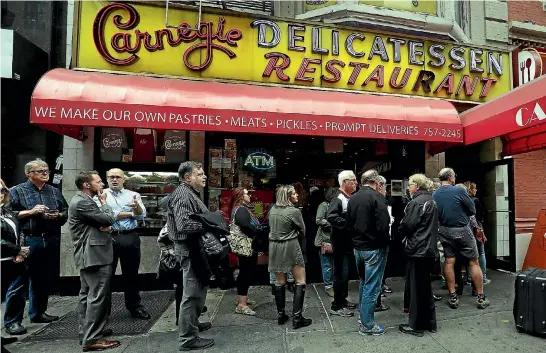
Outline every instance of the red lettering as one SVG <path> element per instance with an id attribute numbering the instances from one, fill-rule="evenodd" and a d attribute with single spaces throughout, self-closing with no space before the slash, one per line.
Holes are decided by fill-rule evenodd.
<path id="1" fill-rule="evenodd" d="M 128 4 L 124 3 L 112 3 L 100 9 L 96 16 L 93 27 L 93 38 L 95 46 L 101 55 L 108 63 L 121 66 L 132 64 L 140 58 L 134 54 L 125 59 L 116 59 L 110 54 L 106 46 L 104 28 L 109 15 L 113 12 L 121 9 L 127 11 L 129 19 L 126 23 L 122 23 L 122 16 L 118 15 L 114 16 L 113 21 L 117 28 L 126 30 L 130 30 L 136 27 L 140 20 L 139 15 L 135 8 Z M 118 40 L 116 35 L 114 35 L 111 40 L 114 48 L 114 41 L 117 45 Z"/>
<path id="2" fill-rule="evenodd" d="M 296 81 L 313 82 L 315 78 L 311 77 L 306 77 L 305 74 L 308 73 L 314 73 L 316 72 L 316 68 L 312 67 L 311 69 L 308 64 L 316 64 L 320 65 L 323 61 L 320 59 L 312 59 L 304 58 L 296 74 L 295 79 Z"/>
<path id="3" fill-rule="evenodd" d="M 440 92 L 440 90 L 445 89 L 446 89 L 446 93 L 450 95 L 453 94 L 454 84 L 454 74 L 449 72 L 443 80 L 434 91 L 435 94 Z"/>
<path id="4" fill-rule="evenodd" d="M 401 80 L 400 79 L 400 83 L 397 83 L 399 72 L 400 74 L 401 68 L 396 66 L 391 75 L 391 76 L 389 84 L 391 85 L 389 86 L 396 89 L 400 89 L 406 86 L 412 73 L 413 69 L 409 68 L 405 70 Z"/>
<path id="5" fill-rule="evenodd" d="M 200 71 L 205 69 L 212 63 L 214 50 L 221 51 L 231 59 L 236 58 L 236 53 L 214 41 L 224 43 L 232 47 L 237 47 L 237 41 L 242 38 L 242 32 L 238 29 L 231 29 L 224 35 L 225 17 L 219 17 L 217 27 L 215 32 L 213 22 L 202 22 L 197 25 L 198 31 L 191 30 L 191 25 L 182 22 L 176 32 L 176 38 L 171 30 L 165 29 L 155 31 L 153 35 L 135 30 L 135 44 L 131 44 L 132 35 L 128 33 L 115 33 L 110 40 L 111 47 L 118 53 L 130 53 L 130 57 L 123 59 L 117 59 L 110 54 L 106 45 L 105 34 L 105 24 L 112 13 L 121 9 L 128 13 L 128 22 L 122 23 L 122 15 L 114 15 L 112 20 L 117 29 L 128 31 L 133 29 L 140 23 L 140 16 L 134 7 L 125 3 L 111 3 L 102 8 L 96 15 L 93 27 L 93 35 L 95 46 L 102 57 L 109 63 L 120 66 L 133 64 L 139 58 L 137 54 L 140 50 L 143 42 L 146 51 L 153 52 L 164 49 L 164 40 L 166 36 L 169 47 L 174 47 L 182 43 L 189 43 L 199 40 L 199 42 L 186 50 L 183 56 L 183 62 L 191 70 Z M 189 60 L 192 53 L 204 51 L 199 65 L 192 65 Z M 153 36 L 156 43 L 151 43 Z"/>
<path id="6" fill-rule="evenodd" d="M 470 79 L 469 75 L 463 75 L 457 89 L 455 93 L 455 95 L 459 96 L 464 86 L 465 94 L 467 96 L 472 96 L 477 85 L 480 80 L 480 78 L 475 76 L 471 85 L 470 80 Z"/>
<path id="7" fill-rule="evenodd" d="M 261 77 L 270 77 L 274 69 L 278 78 L 283 81 L 289 81 L 290 77 L 285 74 L 283 70 L 285 70 L 290 64 L 290 59 L 288 55 L 282 53 L 276 52 L 272 52 L 264 55 L 265 58 L 270 60 L 269 61 Z M 278 63 L 280 59 L 282 59 L 282 63 Z"/>
<path id="8" fill-rule="evenodd" d="M 497 79 L 483 78 L 482 79 L 482 80 L 484 83 L 483 87 L 480 94 L 480 98 L 484 98 L 487 96 L 492 85 L 497 82 Z"/>
<path id="9" fill-rule="evenodd" d="M 361 86 L 365 86 L 371 81 L 376 81 L 376 86 L 381 89 L 384 85 L 384 66 L 382 65 L 378 65 L 368 77 Z"/>
<path id="10" fill-rule="evenodd" d="M 412 90 L 414 91 L 418 91 L 420 86 L 421 87 L 423 88 L 424 92 L 428 93 L 431 92 L 431 87 L 430 87 L 433 82 L 435 78 L 435 74 L 433 72 L 426 70 L 421 70 L 413 86 Z"/>
<path id="11" fill-rule="evenodd" d="M 344 68 L 346 64 L 342 61 L 338 60 L 331 60 L 326 63 L 325 69 L 328 73 L 332 75 L 332 77 L 327 77 L 324 75 L 320 76 L 322 80 L 330 83 L 335 83 L 341 80 L 341 71 L 333 65 L 338 65 L 342 68 Z"/>
<path id="12" fill-rule="evenodd" d="M 368 68 L 370 64 L 364 63 L 349 62 L 349 66 L 354 68 L 352 73 L 351 74 L 347 83 L 349 85 L 354 85 L 360 73 L 362 68 Z"/>

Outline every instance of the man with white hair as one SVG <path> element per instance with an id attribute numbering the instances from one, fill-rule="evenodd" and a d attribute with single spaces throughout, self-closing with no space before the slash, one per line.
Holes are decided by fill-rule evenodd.
<path id="1" fill-rule="evenodd" d="M 384 274 L 387 257 L 387 250 L 389 243 L 390 218 L 385 197 L 378 191 L 381 180 L 377 170 L 369 170 L 363 173 L 361 180 L 362 187 L 348 202 L 346 228 L 352 236 L 352 240 L 360 282 L 360 320 L 359 335 L 381 335 L 385 332 L 385 328 L 376 324 L 374 320 L 374 314 L 377 299 L 380 294 L 382 279 Z"/>
<path id="2" fill-rule="evenodd" d="M 355 315 L 351 310 L 356 308 L 356 304 L 348 301 L 348 265 L 352 250 L 352 245 L 350 233 L 346 231 L 346 217 L 347 207 L 350 197 L 356 190 L 357 184 L 356 177 L 353 171 L 345 170 L 338 175 L 338 180 L 340 187 L 339 195 L 330 202 L 327 217 L 327 221 L 332 225 L 332 233 L 331 238 L 333 250 L 333 260 L 334 264 L 333 273 L 333 279 L 334 299 L 331 306 L 330 314 L 345 317 L 350 317 Z"/>
<path id="3" fill-rule="evenodd" d="M 449 168 L 445 168 L 440 171 L 439 176 L 441 186 L 433 193 L 433 199 L 437 203 L 439 214 L 439 235 L 444 251 L 445 261 L 444 270 L 449 292 L 449 305 L 453 310 L 459 307 L 459 301 L 455 287 L 455 272 L 454 267 L 457 258 L 468 261 L 474 285 L 478 295 L 477 300 L 477 309 L 484 309 L 491 304 L 483 292 L 483 276 L 478 260 L 478 251 L 475 237 L 470 226 L 470 217 L 475 215 L 476 211 L 474 203 L 464 188 L 455 186 L 456 175 L 453 169 Z"/>

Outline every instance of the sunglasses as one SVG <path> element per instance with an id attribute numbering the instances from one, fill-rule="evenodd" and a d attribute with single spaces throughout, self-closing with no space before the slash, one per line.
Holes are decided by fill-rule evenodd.
<path id="1" fill-rule="evenodd" d="M 49 175 L 50 173 L 50 171 L 48 170 L 34 170 L 36 171 L 31 171 L 32 173 L 44 175 Z"/>
<path id="2" fill-rule="evenodd" d="M 8 188 L 2 187 L 0 191 L 1 194 L 4 195 L 9 193 L 9 189 Z"/>

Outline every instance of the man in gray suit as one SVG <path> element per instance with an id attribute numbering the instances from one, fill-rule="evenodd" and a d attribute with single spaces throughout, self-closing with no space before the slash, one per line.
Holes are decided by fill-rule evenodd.
<path id="1" fill-rule="evenodd" d="M 100 351 L 120 346 L 120 342 L 116 340 L 107 340 L 103 338 L 112 334 L 111 330 L 105 330 L 110 304 L 109 300 L 111 276 L 111 265 L 113 261 L 113 252 L 112 239 L 110 234 L 115 218 L 111 207 L 106 204 L 106 195 L 103 191 L 103 183 L 98 173 L 94 171 L 80 172 L 75 181 L 76 186 L 79 190 L 71 200 L 68 211 L 68 222 L 75 249 L 74 254 L 76 268 L 80 271 L 80 279 L 81 285 L 79 299 L 79 331 L 83 352 Z M 93 199 L 96 195 L 101 203 L 100 209 Z"/>

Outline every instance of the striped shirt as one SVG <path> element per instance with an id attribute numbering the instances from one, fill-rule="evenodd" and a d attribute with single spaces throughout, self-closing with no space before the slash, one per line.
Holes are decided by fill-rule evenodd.
<path id="1" fill-rule="evenodd" d="M 33 184 L 29 181 L 13 187 L 10 191 L 10 207 L 14 214 L 19 220 L 19 230 L 27 236 L 39 236 L 43 235 L 50 236 L 60 236 L 61 226 L 65 224 L 68 218 L 68 206 L 63 196 L 59 190 L 51 185 L 47 184 L 40 190 Z M 59 218 L 50 220 L 45 219 L 41 214 L 19 218 L 19 212 L 32 209 L 37 205 L 45 205 L 50 210 L 59 210 Z"/>
<path id="2" fill-rule="evenodd" d="M 200 198 L 200 194 L 196 189 L 185 183 L 181 183 L 171 195 L 168 202 L 167 217 L 167 228 L 171 239 L 178 241 L 185 241 L 191 234 L 204 234 L 204 229 L 203 224 L 197 221 L 190 219 L 190 214 L 199 214 L 208 212 L 207 208 Z"/>

